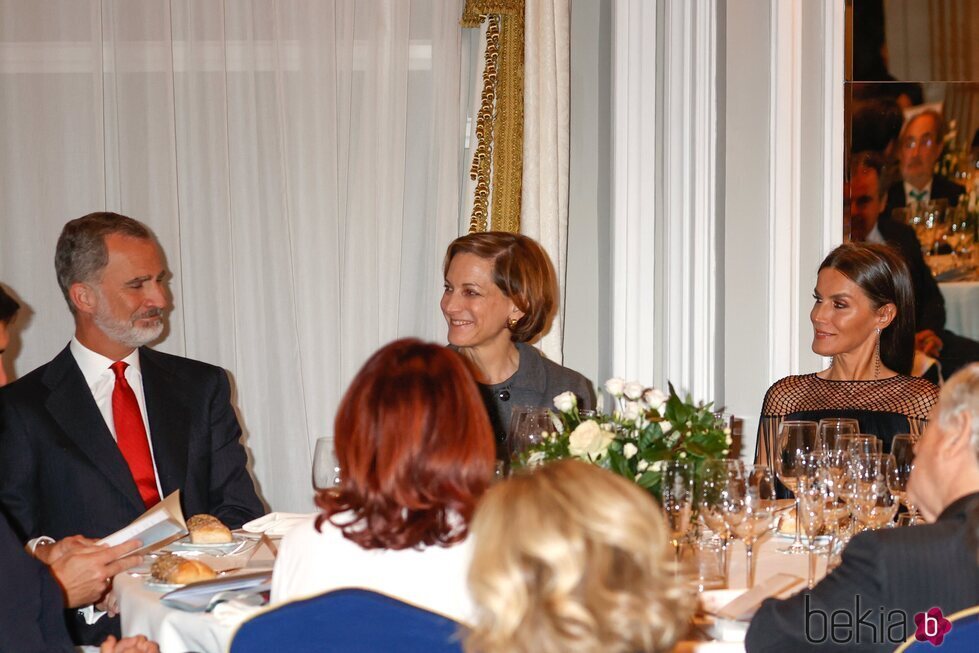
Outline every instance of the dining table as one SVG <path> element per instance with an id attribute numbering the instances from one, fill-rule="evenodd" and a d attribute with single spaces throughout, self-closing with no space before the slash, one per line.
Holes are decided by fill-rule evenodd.
<path id="1" fill-rule="evenodd" d="M 148 582 L 147 567 L 122 573 L 114 578 L 114 590 L 118 596 L 123 636 L 143 634 L 158 643 L 161 653 L 226 653 L 239 624 L 261 609 L 224 604 L 210 612 L 187 611 L 166 605 L 160 601 L 165 593 L 152 588 Z M 783 555 L 776 550 L 792 540 L 781 535 L 768 535 L 755 545 L 756 565 L 756 583 L 761 584 L 776 574 L 792 575 L 797 579 L 794 585 L 781 592 L 781 596 L 789 595 L 804 587 L 808 560 L 806 555 Z M 743 638 L 748 622 L 725 623 L 722 629 L 708 616 L 706 620 L 700 619 L 687 637 L 676 646 L 673 653 L 734 653 L 744 651 Z M 206 562 L 219 572 L 244 573 L 272 569 L 274 555 L 271 549 L 257 541 L 254 546 L 233 555 L 195 555 L 194 559 Z M 744 592 L 746 584 L 746 553 L 743 545 L 736 540 L 729 547 L 729 573 L 726 588 L 703 593 L 705 599 L 709 596 L 716 603 L 719 596 L 724 602 Z M 820 556 L 817 565 L 817 577 L 825 574 L 825 556 Z"/>

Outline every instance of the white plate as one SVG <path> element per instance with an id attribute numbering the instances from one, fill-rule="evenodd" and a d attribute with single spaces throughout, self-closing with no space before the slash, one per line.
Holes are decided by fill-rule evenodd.
<path id="1" fill-rule="evenodd" d="M 151 577 L 145 580 L 144 583 L 147 588 L 154 591 L 165 592 L 169 592 L 184 587 L 185 584 L 168 583 L 156 580 Z"/>
<path id="2" fill-rule="evenodd" d="M 225 543 L 192 543 L 189 539 L 189 535 L 184 538 L 171 543 L 166 549 L 177 551 L 188 551 L 215 552 L 226 553 L 233 550 L 242 542 L 247 539 L 239 535 L 233 534 L 231 542 Z"/>

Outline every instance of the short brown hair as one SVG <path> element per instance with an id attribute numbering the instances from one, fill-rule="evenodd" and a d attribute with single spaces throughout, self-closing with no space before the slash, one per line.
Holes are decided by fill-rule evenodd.
<path id="1" fill-rule="evenodd" d="M 553 266 L 548 256 L 538 242 L 526 236 L 507 232 L 478 232 L 459 237 L 449 245 L 444 259 L 443 274 L 447 274 L 450 263 L 455 256 L 462 253 L 469 253 L 493 262 L 493 278 L 496 285 L 525 314 L 511 330 L 511 340 L 518 342 L 529 342 L 544 332 L 553 316 L 557 301 L 557 283 Z"/>
<path id="2" fill-rule="evenodd" d="M 315 503 L 324 511 L 317 521 L 318 529 L 326 519 L 341 530 L 346 538 L 365 548 L 401 549 L 453 544 L 464 539 L 477 501 L 492 480 L 495 469 L 495 446 L 492 428 L 471 371 L 460 355 L 444 346 L 404 338 L 388 344 L 373 355 L 355 377 L 340 404 L 334 426 L 336 452 L 341 481 L 338 488 L 320 492 Z"/>
<path id="3" fill-rule="evenodd" d="M 11 296 L 6 292 L 2 285 L 0 288 L 0 324 L 7 324 L 11 323 L 20 307 L 19 303 Z"/>
<path id="4" fill-rule="evenodd" d="M 153 232 L 142 223 L 123 215 L 110 212 L 94 212 L 70 221 L 64 226 L 57 243 L 55 257 L 55 268 L 59 285 L 72 313 L 76 311 L 69 296 L 69 289 L 73 283 L 93 281 L 108 263 L 108 253 L 104 238 L 111 234 L 118 234 L 145 240 L 156 240 Z"/>

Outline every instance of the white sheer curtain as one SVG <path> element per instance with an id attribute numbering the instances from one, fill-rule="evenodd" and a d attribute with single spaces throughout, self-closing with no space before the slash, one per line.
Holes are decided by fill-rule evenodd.
<path id="1" fill-rule="evenodd" d="M 22 327 L 16 371 L 20 376 L 51 358 L 70 339 L 71 322 L 55 282 L 52 263 L 55 241 L 64 221 L 94 210 L 116 210 L 144 221 L 158 233 L 175 276 L 170 331 L 158 348 L 221 365 L 231 371 L 256 477 L 273 510 L 303 510 L 311 508 L 310 461 L 314 438 L 329 433 L 336 406 L 350 378 L 374 349 L 405 334 L 443 342 L 445 329 L 438 309 L 442 252 L 459 230 L 460 175 L 465 165 L 460 80 L 461 0 L 88 0 L 0 1 L 0 279 L 13 288 L 32 313 Z"/>
<path id="2" fill-rule="evenodd" d="M 527 0 L 525 7 L 524 138 L 521 220 L 521 232 L 539 241 L 548 253 L 555 266 L 561 293 L 561 300 L 550 330 L 541 340 L 540 347 L 549 358 L 560 363 L 563 359 L 563 331 L 566 288 L 570 143 L 570 0 Z"/>

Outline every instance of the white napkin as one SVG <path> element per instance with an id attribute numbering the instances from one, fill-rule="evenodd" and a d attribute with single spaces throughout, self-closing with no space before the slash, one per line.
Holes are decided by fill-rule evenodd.
<path id="1" fill-rule="evenodd" d="M 218 622 L 227 627 L 233 628 L 263 609 L 262 606 L 256 606 L 240 599 L 234 599 L 234 600 L 223 602 L 214 607 L 211 613 Z"/>
<path id="2" fill-rule="evenodd" d="M 297 513 L 273 512 L 246 523 L 242 527 L 243 530 L 250 533 L 264 533 L 271 536 L 280 536 L 285 534 L 290 530 L 300 524 L 314 519 L 318 513 L 301 514 Z"/>

